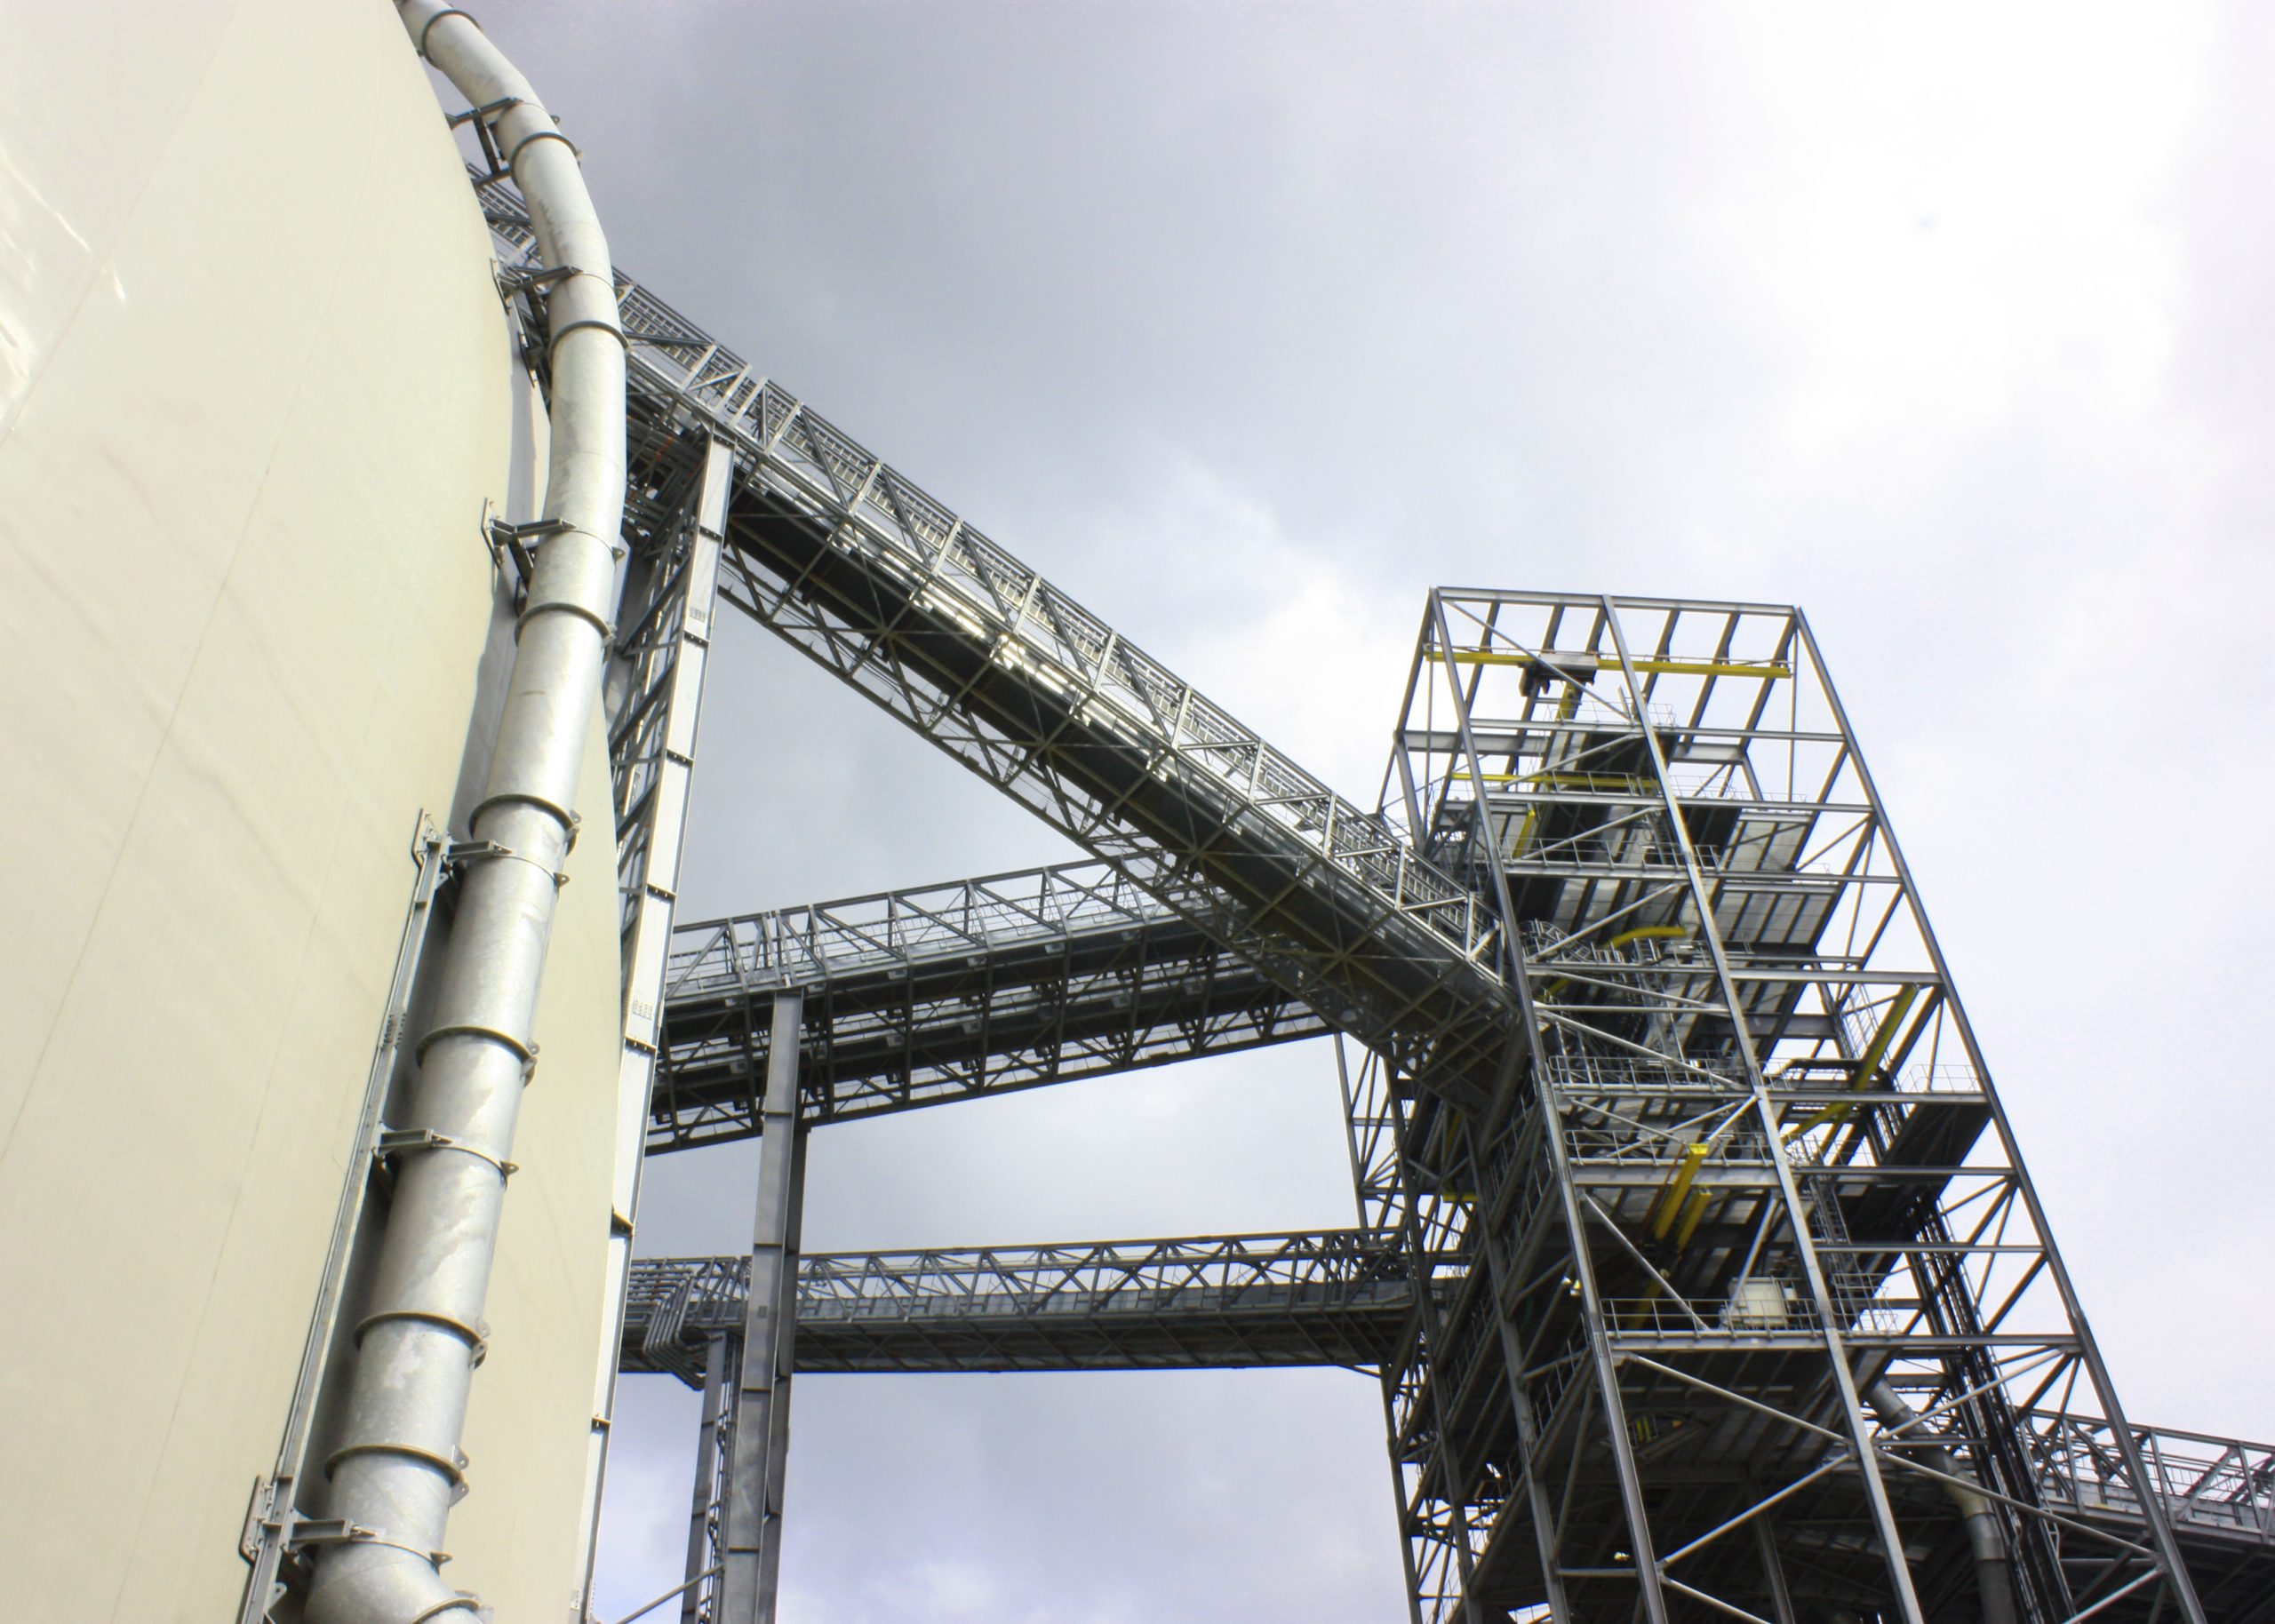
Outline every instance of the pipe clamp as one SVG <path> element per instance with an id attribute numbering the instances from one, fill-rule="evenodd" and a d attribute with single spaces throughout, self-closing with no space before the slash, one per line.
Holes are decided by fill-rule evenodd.
<path id="1" fill-rule="evenodd" d="M 470 1325 L 454 1317 L 434 1310 L 413 1309 L 379 1310 L 356 1323 L 351 1340 L 358 1348 L 370 1329 L 379 1325 L 395 1320 L 423 1324 L 450 1332 L 466 1342 L 477 1366 L 486 1356 L 487 1326 L 483 1325 Z"/>
<path id="2" fill-rule="evenodd" d="M 373 1154 L 384 1161 L 395 1156 L 427 1150 L 457 1150 L 489 1164 L 499 1171 L 502 1179 L 509 1179 L 520 1166 L 472 1144 L 424 1127 L 411 1129 L 383 1129 Z M 525 1062 L 526 1071 L 534 1062 Z"/>
<path id="3" fill-rule="evenodd" d="M 525 1067 L 534 1063 L 537 1049 L 534 1046 L 499 1029 L 470 1023 L 459 1023 L 435 1027 L 422 1037 L 414 1049 L 414 1058 L 423 1063 L 425 1055 L 432 1045 L 444 1037 L 468 1036 L 487 1039 L 510 1049 L 521 1059 Z"/>
<path id="4" fill-rule="evenodd" d="M 462 1464 L 418 1445 L 388 1441 L 366 1441 L 343 1445 L 326 1457 L 324 1470 L 329 1480 L 339 1461 L 360 1455 L 380 1454 L 407 1458 L 443 1471 L 451 1481 L 454 1490 L 463 1491 L 466 1483 Z M 375 1535 L 349 1534 L 347 1539 L 359 1542 L 398 1544 Z M 442 1555 L 406 1545 L 397 1547 L 432 1560 Z"/>
<path id="5" fill-rule="evenodd" d="M 483 31 L 478 21 L 471 13 L 460 9 L 448 8 L 436 12 L 421 28 L 417 42 L 418 54 L 423 59 L 427 59 L 427 41 L 434 26 L 447 18 L 455 17 L 462 18 L 479 33 Z M 508 99 L 518 103 L 519 99 Z"/>
<path id="6" fill-rule="evenodd" d="M 554 816 L 566 831 L 568 839 L 563 852 L 573 850 L 575 838 L 581 825 L 580 817 L 570 808 L 549 798 L 526 791 L 507 791 L 489 796 L 476 805 L 469 819 L 470 823 L 478 825 L 483 816 L 494 807 L 512 803 L 531 806 Z M 509 856 L 524 861 L 533 861 L 493 842 L 483 842 L 497 848 L 484 855 Z M 556 878 L 565 884 L 565 877 L 556 873 Z"/>

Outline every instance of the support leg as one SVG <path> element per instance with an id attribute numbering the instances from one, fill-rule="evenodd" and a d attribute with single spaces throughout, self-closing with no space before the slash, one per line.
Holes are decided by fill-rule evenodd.
<path id="1" fill-rule="evenodd" d="M 774 999 L 762 1115 L 762 1163 L 732 1444 L 727 1483 L 721 1624 L 772 1624 L 778 1573 L 784 1465 L 786 1453 L 798 1240 L 802 1191 L 803 1140 L 798 1121 L 797 1070 L 802 1002 L 796 993 L 785 993 Z"/>
<path id="2" fill-rule="evenodd" d="M 729 1338 L 722 1333 L 708 1339 L 686 1562 L 683 1575 L 689 1585 L 682 1596 L 681 1624 L 698 1624 L 703 1594 L 707 1588 L 700 1578 L 713 1564 L 713 1513 L 718 1499 L 720 1430 L 729 1370 Z"/>
<path id="3" fill-rule="evenodd" d="M 1768 1515 L 1765 1514 L 1752 1518 L 1752 1531 L 1769 1594 L 1775 1624 L 1796 1624 L 1796 1618 L 1782 1560 L 1776 1548 Z"/>

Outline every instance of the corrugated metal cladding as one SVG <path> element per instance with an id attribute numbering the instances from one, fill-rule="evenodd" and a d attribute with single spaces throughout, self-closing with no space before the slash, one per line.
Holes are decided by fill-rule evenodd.
<path id="1" fill-rule="evenodd" d="M 489 273 L 489 244 L 429 85 L 389 7 L 371 0 L 176 0 L 0 4 L 0 769 L 14 848 L 0 886 L 0 1618 L 201 1621 L 233 1616 L 245 1575 L 236 1548 L 251 1484 L 274 1463 L 414 872 L 408 844 L 422 808 L 443 817 L 455 802 L 478 684 L 498 661 L 483 504 L 525 514 L 542 434 Z M 452 1519 L 453 1579 L 514 1620 L 567 1617 L 602 1312 L 618 1033 L 614 878 L 606 840 L 573 853 L 539 1018 L 543 1060 L 527 1103 L 467 1443 L 474 1492 Z M 584 806 L 607 805 L 606 753 L 596 730 L 586 753 Z"/>

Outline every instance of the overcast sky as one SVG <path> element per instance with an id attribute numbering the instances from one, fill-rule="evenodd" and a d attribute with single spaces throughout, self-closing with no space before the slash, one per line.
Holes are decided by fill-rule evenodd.
<path id="1" fill-rule="evenodd" d="M 1372 802 L 1424 592 L 1436 583 L 1745 597 L 1805 604 L 1865 745 L 2128 1407 L 2137 1419 L 2271 1438 L 2268 1023 L 2271 501 L 2275 10 L 2210 4 L 1996 6 L 538 4 L 491 0 L 481 15 L 577 139 L 620 264 L 1355 798 Z M 1365 1379 L 1327 1373 L 801 1380 L 796 1391 L 784 1616 L 794 1620 L 1384 1620 L 1401 1610 L 1379 1398 Z M 1173 1234 L 1347 1223 L 1353 1215 L 1327 1053 L 1297 1048 L 817 1134 L 807 1233 L 816 1249 Z M 707 701 L 684 905 L 698 916 L 1056 860 L 1064 844 L 754 628 L 728 628 Z M 610 1620 L 677 1580 L 694 1399 L 668 1381 L 629 1380 L 612 1470 L 599 1607 Z M 750 1157 L 730 1150 L 653 1166 L 641 1242 L 651 1254 L 735 1249 L 747 1242 Z"/>

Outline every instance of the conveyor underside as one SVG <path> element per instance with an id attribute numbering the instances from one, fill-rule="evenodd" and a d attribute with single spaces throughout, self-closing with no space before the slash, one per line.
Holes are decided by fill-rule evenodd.
<path id="1" fill-rule="evenodd" d="M 825 1255 L 805 1258 L 800 1273 L 796 1364 L 802 1373 L 1378 1366 L 1409 1332 L 1414 1292 L 1395 1235 L 1352 1230 L 1298 1234 Z M 2275 1583 L 2275 1446 L 2146 1429 L 2142 1435 L 2159 1462 L 2166 1501 L 2215 1616 L 2260 1619 Z M 738 1333 L 749 1260 L 735 1257 L 644 1261 L 635 1270 L 622 1368 L 700 1382 L 706 1338 Z M 2037 1410 L 2022 1417 L 2046 1500 L 2138 1539 L 2139 1506 L 2111 1480 L 2106 1429 L 2094 1419 Z M 1744 1481 L 1764 1460 L 1760 1429 L 1731 1428 L 1701 1451 L 1702 1461 L 1687 1469 L 1703 1504 Z M 1752 1355 L 1760 1391 L 1783 1407 L 1808 1408 L 1801 1396 L 1780 1391 L 1775 1356 Z M 1804 1500 L 1786 1518 L 1792 1559 L 1805 1560 L 1813 1508 Z M 1913 1501 L 1924 1529 L 1950 1536 L 1948 1508 L 1926 1495 Z M 1504 1556 L 1489 1547 L 1485 1572 L 1509 1572 L 1511 1596 L 1522 1590 L 1523 1556 Z M 1787 1464 L 1806 1471 L 1821 1452 L 1798 1451 Z M 1482 1439 L 1492 1429 L 1473 1416 L 1464 1434 Z M 1837 1517 L 1821 1531 L 1829 1546 L 1839 1533 Z"/>

